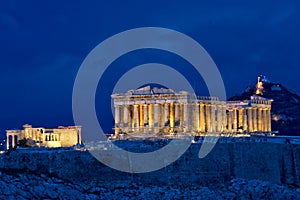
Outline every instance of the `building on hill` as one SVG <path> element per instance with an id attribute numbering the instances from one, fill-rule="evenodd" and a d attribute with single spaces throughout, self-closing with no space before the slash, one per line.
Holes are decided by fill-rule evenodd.
<path id="1" fill-rule="evenodd" d="M 112 98 L 114 103 L 115 121 L 115 134 L 124 133 L 130 134 L 153 133 L 166 133 L 187 132 L 196 135 L 211 133 L 231 134 L 240 133 L 271 133 L 271 107 L 272 101 L 258 96 L 253 96 L 251 99 L 242 101 L 222 101 L 215 97 L 202 97 L 183 91 L 177 93 L 170 89 L 158 88 L 153 88 L 148 86 L 135 90 L 130 90 L 124 94 L 112 94 Z"/>
<path id="2" fill-rule="evenodd" d="M 23 130 L 6 130 L 6 143 L 7 149 L 14 148 L 22 141 L 23 143 L 22 145 L 30 146 L 47 147 L 68 147 L 76 145 L 81 143 L 81 126 L 67 126 L 69 127 L 60 126 L 57 128 L 46 128 L 40 127 L 34 128 L 28 124 L 23 125 Z"/>

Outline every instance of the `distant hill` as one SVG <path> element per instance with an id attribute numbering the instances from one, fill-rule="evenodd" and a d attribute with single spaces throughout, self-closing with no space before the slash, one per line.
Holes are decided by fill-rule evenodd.
<path id="1" fill-rule="evenodd" d="M 272 108 L 271 115 L 272 113 L 272 131 L 279 131 L 279 135 L 300 135 L 300 97 L 296 94 L 292 92 L 285 87 L 279 83 L 272 83 L 268 81 L 262 81 L 263 85 L 262 94 L 258 95 L 259 96 L 270 99 L 273 99 Z M 248 99 L 254 94 L 256 90 L 256 86 L 248 86 L 242 94 L 234 96 L 227 100 L 243 100 Z"/>

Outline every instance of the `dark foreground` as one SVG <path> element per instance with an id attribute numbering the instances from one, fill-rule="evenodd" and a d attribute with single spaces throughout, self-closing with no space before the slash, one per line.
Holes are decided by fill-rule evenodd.
<path id="1" fill-rule="evenodd" d="M 201 144 L 193 144 L 179 160 L 164 168 L 154 172 L 142 174 L 130 174 L 114 170 L 100 163 L 86 151 L 79 151 L 72 149 L 23 149 L 0 155 L 0 168 L 1 172 L 0 191 L 0 199 L 58 199 L 128 199 L 132 198 L 143 199 L 196 199 L 300 199 L 300 146 L 291 144 L 275 144 L 251 142 L 234 142 L 232 143 L 219 143 L 208 156 L 203 159 L 196 157 Z M 143 142 L 143 148 L 161 148 L 162 140 L 158 144 L 152 141 Z M 141 142 L 135 140 L 134 144 L 120 144 L 127 146 L 130 151 L 139 151 Z"/>
<path id="2" fill-rule="evenodd" d="M 94 184 L 79 185 L 54 177 L 43 174 L 16 173 L 12 174 L 1 172 L 0 189 L 0 199 L 212 199 L 210 200 L 220 199 L 300 199 L 300 189 L 283 185 L 274 184 L 269 182 L 257 180 L 233 179 L 226 184 L 218 186 L 217 188 L 200 186 L 186 187 L 181 187 L 179 182 L 177 186 L 159 185 L 154 183 L 150 185 L 145 185 L 134 182 L 129 182 L 125 184 L 113 183 L 109 186 L 93 185 Z"/>

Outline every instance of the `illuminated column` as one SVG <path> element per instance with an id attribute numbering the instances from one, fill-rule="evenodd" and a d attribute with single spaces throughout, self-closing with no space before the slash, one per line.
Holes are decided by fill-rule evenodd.
<path id="1" fill-rule="evenodd" d="M 261 131 L 264 132 L 265 130 L 265 123 L 264 116 L 265 118 L 264 114 L 265 116 L 264 111 L 266 109 L 262 108 L 261 108 Z"/>
<path id="2" fill-rule="evenodd" d="M 119 107 L 121 106 L 117 105 L 115 107 L 115 127 L 119 127 L 120 123 L 119 125 L 120 121 L 120 114 L 119 110 L 120 112 Z"/>
<path id="3" fill-rule="evenodd" d="M 247 116 L 248 122 L 248 132 L 253 132 L 253 122 L 252 109 L 250 106 L 247 110 L 247 112 L 248 118 Z"/>
<path id="4" fill-rule="evenodd" d="M 242 113 L 243 115 L 243 132 L 248 132 L 248 127 L 247 114 L 247 110 L 245 109 L 244 108 Z"/>
<path id="5" fill-rule="evenodd" d="M 183 103 L 180 103 L 179 106 L 179 125 L 181 129 L 182 129 L 184 125 L 183 116 Z"/>
<path id="6" fill-rule="evenodd" d="M 153 122 L 153 104 L 149 104 L 148 109 L 148 125 L 150 129 L 151 131 L 154 125 Z"/>
<path id="7" fill-rule="evenodd" d="M 174 104 L 172 103 L 170 103 L 170 109 L 169 107 L 170 111 L 169 113 L 170 117 L 169 115 L 170 126 L 171 130 L 169 131 L 173 132 L 174 130 L 175 121 Z"/>
<path id="8" fill-rule="evenodd" d="M 216 132 L 216 115 L 215 114 L 216 110 L 216 106 L 217 105 L 213 104 L 211 106 L 211 132 Z"/>
<path id="9" fill-rule="evenodd" d="M 9 147 L 9 136 L 10 135 L 6 134 L 6 148 L 8 151 Z"/>
<path id="10" fill-rule="evenodd" d="M 200 111 L 199 109 L 200 115 L 200 130 L 201 132 L 205 132 L 205 117 L 204 108 L 204 104 L 202 103 L 200 103 L 200 109 L 199 107 Z"/>
<path id="11" fill-rule="evenodd" d="M 270 132 L 272 131 L 271 126 L 271 108 L 268 108 L 267 111 L 267 116 L 268 126 L 267 131 Z"/>
<path id="12" fill-rule="evenodd" d="M 236 132 L 237 132 L 237 124 L 238 126 L 237 119 L 237 109 L 233 109 L 233 131 Z"/>
<path id="13" fill-rule="evenodd" d="M 226 127 L 227 125 L 227 118 L 226 109 L 226 105 L 222 105 L 222 132 L 224 132 L 228 129 Z"/>
<path id="14" fill-rule="evenodd" d="M 123 107 L 123 126 L 124 128 L 128 128 L 128 118 L 129 112 L 128 111 L 128 107 L 129 106 L 125 105 Z"/>
<path id="15" fill-rule="evenodd" d="M 239 128 L 243 126 L 243 110 L 244 109 L 240 108 L 237 110 L 238 114 L 238 128 Z"/>
<path id="16" fill-rule="evenodd" d="M 148 124 L 148 104 L 144 104 L 143 107 L 143 123 L 144 121 L 143 125 L 145 128 Z"/>
<path id="17" fill-rule="evenodd" d="M 231 110 L 230 109 L 227 115 L 227 119 L 228 125 L 227 123 L 228 128 L 228 132 L 232 133 L 232 125 L 233 111 Z"/>
<path id="18" fill-rule="evenodd" d="M 163 117 L 164 121 L 163 126 L 166 127 L 169 121 L 170 115 L 169 104 L 164 104 L 164 119 Z"/>
<path id="19" fill-rule="evenodd" d="M 154 133 L 158 133 L 159 131 L 159 126 L 160 110 L 160 105 L 158 104 L 154 104 L 154 113 L 153 117 L 154 125 Z"/>
<path id="20" fill-rule="evenodd" d="M 138 106 L 139 114 L 139 126 L 141 129 L 144 125 L 144 115 L 143 108 L 143 104 L 139 104 Z"/>
<path id="21" fill-rule="evenodd" d="M 149 132 L 148 126 L 149 128 L 148 123 L 148 106 L 149 105 L 145 104 L 143 106 L 143 123 L 144 131 L 145 133 Z"/>
<path id="22" fill-rule="evenodd" d="M 139 109 L 138 105 L 134 104 L 136 105 L 133 105 L 133 124 L 134 132 L 137 132 L 138 131 L 139 121 Z"/>
<path id="23" fill-rule="evenodd" d="M 214 124 L 215 129 L 215 132 L 219 132 L 219 125 L 220 121 L 219 112 L 219 105 L 216 104 L 215 103 L 214 108 L 215 113 L 214 111 L 215 115 L 215 124 L 214 122 L 215 126 Z"/>
<path id="24" fill-rule="evenodd" d="M 133 105 L 128 105 L 128 111 L 129 113 L 128 118 L 129 116 L 128 121 L 128 126 L 130 129 L 130 131 L 132 131 L 134 127 L 134 118 L 133 120 L 134 114 L 133 109 Z"/>
<path id="25" fill-rule="evenodd" d="M 159 112 L 158 117 L 158 125 L 160 128 L 163 127 L 164 117 L 164 109 L 163 104 L 158 104 L 158 114 Z"/>
<path id="26" fill-rule="evenodd" d="M 199 124 L 199 120 L 200 122 L 199 117 L 200 119 L 199 109 L 200 105 L 197 103 L 195 103 L 193 107 L 194 123 L 193 122 L 194 126 L 194 131 L 198 132 L 200 131 Z"/>
<path id="27" fill-rule="evenodd" d="M 257 119 L 258 117 L 257 121 L 258 119 L 258 124 L 257 122 L 258 126 L 257 128 L 260 133 L 262 130 L 262 109 L 260 108 L 258 108 Z"/>
<path id="28" fill-rule="evenodd" d="M 125 106 L 121 105 L 119 107 L 119 127 L 122 128 L 123 128 L 124 124 L 124 121 L 123 116 L 124 115 L 123 111 L 124 113 L 123 108 Z"/>
<path id="29" fill-rule="evenodd" d="M 257 109 L 255 106 L 253 109 L 253 132 L 257 132 L 258 131 L 257 122 Z"/>
<path id="30" fill-rule="evenodd" d="M 205 119 L 206 123 L 205 121 L 206 128 L 206 132 L 212 132 L 211 127 L 211 115 L 210 104 L 205 104 L 205 113 L 206 121 Z"/>
<path id="31" fill-rule="evenodd" d="M 222 109 L 222 105 L 217 105 L 217 130 L 215 131 L 220 132 L 222 131 L 223 117 Z"/>
<path id="32" fill-rule="evenodd" d="M 188 126 L 188 122 L 189 124 L 188 119 L 189 121 L 188 116 L 188 105 L 189 104 L 185 103 L 183 105 L 183 122 L 185 129 L 184 127 L 184 131 L 187 131 L 189 127 Z"/>
<path id="33" fill-rule="evenodd" d="M 266 132 L 268 131 L 268 127 L 267 114 L 267 110 L 265 107 L 263 110 L 263 131 Z"/>
<path id="34" fill-rule="evenodd" d="M 175 103 L 174 105 L 175 113 L 175 121 L 174 124 L 175 122 L 174 126 L 176 126 L 180 125 L 180 107 L 179 103 Z"/>

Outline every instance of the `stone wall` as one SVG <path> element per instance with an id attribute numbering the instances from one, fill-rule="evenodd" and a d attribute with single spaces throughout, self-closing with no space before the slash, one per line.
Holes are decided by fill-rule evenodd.
<path id="1" fill-rule="evenodd" d="M 18 150 L 5 154 L 0 155 L 0 169 L 5 170 L 30 171 L 36 173 L 43 173 L 53 175 L 65 180 L 77 183 L 82 185 L 93 182 L 102 185 L 121 182 L 123 184 L 134 182 L 148 184 L 175 185 L 179 184 L 188 186 L 195 185 L 204 185 L 223 184 L 235 177 L 249 179 L 258 179 L 279 184 L 283 183 L 300 187 L 300 145 L 282 144 L 258 143 L 243 142 L 245 143 L 221 143 L 217 144 L 211 153 L 203 159 L 198 159 L 198 152 L 200 148 L 200 144 L 193 144 L 181 158 L 166 168 L 151 173 L 139 174 L 130 174 L 117 171 L 105 166 L 92 157 L 88 152 L 61 149 L 53 150 L 36 151 L 32 150 Z"/>
<path id="2" fill-rule="evenodd" d="M 60 137 L 61 146 L 66 147 L 76 145 L 78 142 L 78 136 L 77 131 L 74 127 L 74 129 L 56 129 L 56 132 L 59 133 Z"/>

